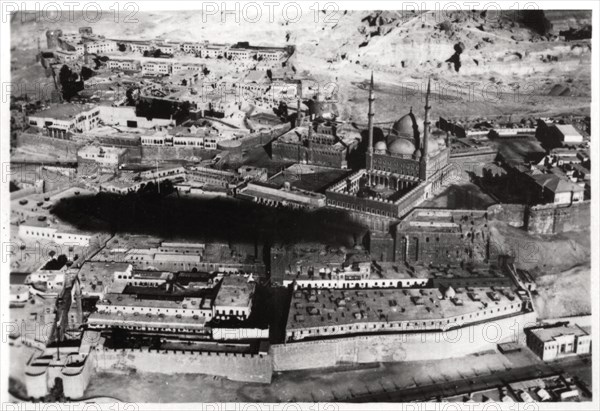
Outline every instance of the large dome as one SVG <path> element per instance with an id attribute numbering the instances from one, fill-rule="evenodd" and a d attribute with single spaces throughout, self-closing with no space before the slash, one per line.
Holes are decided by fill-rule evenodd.
<path id="1" fill-rule="evenodd" d="M 406 139 L 402 138 L 398 138 L 392 142 L 389 146 L 389 153 L 397 155 L 407 155 L 412 156 L 415 150 L 415 145 L 410 141 Z"/>
<path id="2" fill-rule="evenodd" d="M 391 130 L 391 134 L 397 136 L 403 136 L 412 138 L 417 139 L 422 131 L 422 120 L 416 117 L 412 112 L 403 116 L 394 123 Z"/>

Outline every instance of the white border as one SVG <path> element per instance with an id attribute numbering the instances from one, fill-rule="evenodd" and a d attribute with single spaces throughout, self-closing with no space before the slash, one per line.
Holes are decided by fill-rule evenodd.
<path id="1" fill-rule="evenodd" d="M 591 106 L 592 124 L 592 142 L 591 155 L 593 160 L 592 173 L 592 250 L 596 250 L 592 255 L 592 314 L 594 321 L 593 334 L 593 386 L 594 400 L 590 403 L 522 404 L 518 408 L 514 405 L 496 403 L 483 407 L 468 408 L 469 404 L 452 403 L 446 404 L 433 403 L 407 404 L 314 404 L 217 404 L 136 404 L 141 409 L 190 409 L 223 410 L 288 410 L 303 409 L 332 411 L 341 409 L 416 410 L 434 409 L 439 410 L 480 409 L 494 410 L 499 409 L 521 409 L 534 410 L 543 409 L 564 410 L 599 409 L 600 383 L 598 360 L 600 353 L 598 317 L 600 300 L 599 285 L 600 280 L 599 261 L 600 238 L 598 184 L 599 180 L 599 145 L 597 139 L 599 127 L 599 84 L 600 63 L 598 50 L 600 25 L 598 16 L 600 7 L 598 1 L 552 1 L 468 2 L 419 1 L 411 2 L 385 1 L 319 1 L 318 4 L 334 3 L 342 10 L 381 10 L 392 9 L 399 10 L 410 5 L 423 9 L 439 9 L 445 7 L 468 9 L 472 8 L 481 9 L 485 4 L 491 9 L 513 9 L 517 5 L 523 8 L 530 4 L 542 9 L 593 9 L 592 70 L 592 102 Z M 2 21 L 0 29 L 0 79 L 2 86 L 0 149 L 3 180 L 10 157 L 9 125 L 10 121 L 9 100 L 5 93 L 5 84 L 10 81 L 10 23 L 5 23 L 5 8 L 7 3 L 16 3 L 21 10 L 42 7 L 49 3 L 66 4 L 69 0 L 56 2 L 48 1 L 2 2 Z M 0 396 L 2 409 L 34 409 L 63 410 L 101 409 L 122 410 L 118 404 L 88 407 L 80 404 L 57 404 L 51 405 L 37 404 L 28 406 L 7 404 L 8 366 L 8 351 L 0 347 Z M 134 1 L 140 11 L 185 10 L 199 9 L 205 3 L 225 4 L 228 9 L 234 9 L 234 3 L 243 4 L 247 2 L 143 1 Z M 8 262 L 3 261 L 0 273 L 0 310 L 2 323 L 8 320 L 8 289 L 10 268 Z M 9 201 L 8 184 L 3 181 L 1 189 L 0 211 L 2 226 L 2 243 L 6 244 L 9 239 L 9 210 L 6 205 Z M 317 1 L 301 1 L 303 12 L 312 13 L 310 9 Z M 102 8 L 109 8 L 116 1 L 101 1 Z M 95 2 L 81 1 L 80 6 Z M 3 260 L 5 252 L 3 246 L 2 253 Z M 280 1 L 281 6 L 288 2 Z M 260 5 L 266 2 L 256 1 Z"/>

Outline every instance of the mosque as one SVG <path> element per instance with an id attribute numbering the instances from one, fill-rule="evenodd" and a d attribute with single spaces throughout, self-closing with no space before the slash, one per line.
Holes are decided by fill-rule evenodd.
<path id="1" fill-rule="evenodd" d="M 345 179 L 331 186 L 326 192 L 328 206 L 345 210 L 356 220 L 369 228 L 371 237 L 381 235 L 387 237 L 397 222 L 419 204 L 444 188 L 444 184 L 451 171 L 449 165 L 450 149 L 444 133 L 439 130 L 432 130 L 429 119 L 431 86 L 429 81 L 425 100 L 424 121 L 419 118 L 412 109 L 393 123 L 389 130 L 384 132 L 385 138 L 374 143 L 374 83 L 372 74 L 369 91 L 368 130 L 368 143 L 366 155 L 366 168 L 353 173 Z"/>

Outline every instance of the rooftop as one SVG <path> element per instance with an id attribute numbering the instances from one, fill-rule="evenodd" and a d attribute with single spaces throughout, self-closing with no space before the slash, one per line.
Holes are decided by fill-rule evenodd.
<path id="1" fill-rule="evenodd" d="M 243 276 L 229 275 L 223 278 L 222 282 L 215 301 L 215 306 L 240 307 L 247 307 L 251 305 L 253 296 L 255 289 L 255 283 L 247 281 L 249 280 Z"/>
<path id="2" fill-rule="evenodd" d="M 134 294 L 127 294 L 107 293 L 97 305 L 110 305 L 132 307 L 143 307 L 173 309 L 209 309 L 211 308 L 210 304 L 211 300 L 207 298 L 193 297 L 173 300 L 165 299 L 140 298 Z"/>
<path id="3" fill-rule="evenodd" d="M 288 329 L 308 328 L 370 322 L 384 322 L 438 320 L 475 313 L 486 309 L 507 306 L 521 302 L 509 287 L 500 287 L 488 288 L 479 287 L 455 290 L 455 298 L 443 299 L 442 291 L 436 288 L 412 289 L 385 289 L 333 290 L 329 289 L 315 290 L 296 290 L 292 296 L 287 325 Z"/>
<path id="4" fill-rule="evenodd" d="M 573 335 L 578 336 L 589 335 L 589 331 L 586 331 L 585 329 L 578 326 L 557 326 L 559 327 L 537 328 L 530 331 L 540 340 L 544 342 L 548 342 L 556 339 L 556 337 Z"/>
<path id="5" fill-rule="evenodd" d="M 95 105 L 89 104 L 84 104 L 64 103 L 60 104 L 54 105 L 44 110 L 42 110 L 32 115 L 31 117 L 44 117 L 62 120 L 66 120 L 75 118 L 78 115 L 83 112 L 88 111 L 96 107 Z"/>

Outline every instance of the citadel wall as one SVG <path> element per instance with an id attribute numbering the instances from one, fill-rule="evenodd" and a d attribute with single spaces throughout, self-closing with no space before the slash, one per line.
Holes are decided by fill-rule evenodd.
<path id="1" fill-rule="evenodd" d="M 519 315 L 443 332 L 413 333 L 357 336 L 353 337 L 311 341 L 297 342 L 286 344 L 272 345 L 270 352 L 273 358 L 273 370 L 277 372 L 304 369 L 333 367 L 341 363 L 363 363 L 436 360 L 460 357 L 488 350 L 495 350 L 497 343 L 516 340 L 524 341 L 523 329 L 537 324 L 535 312 L 530 312 Z"/>
<path id="2" fill-rule="evenodd" d="M 554 234 L 567 231 L 574 231 L 589 228 L 591 220 L 591 208 L 590 210 L 591 201 L 590 200 L 563 206 L 553 204 L 547 205 L 540 205 L 529 207 L 525 216 L 527 231 L 532 234 Z"/>
<path id="3" fill-rule="evenodd" d="M 270 383 L 273 370 L 271 356 L 262 354 L 224 353 L 214 352 L 198 352 L 171 350 L 151 350 L 147 348 L 137 349 L 105 349 L 97 349 L 96 356 L 97 370 L 107 372 L 121 372 L 125 370 L 135 370 L 139 372 L 149 372 L 167 374 L 185 373 L 215 375 L 236 381 L 266 383 Z"/>

